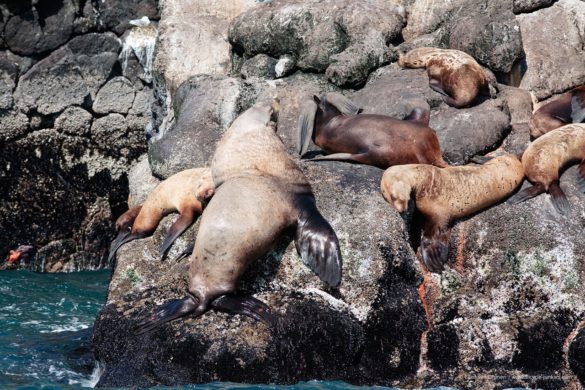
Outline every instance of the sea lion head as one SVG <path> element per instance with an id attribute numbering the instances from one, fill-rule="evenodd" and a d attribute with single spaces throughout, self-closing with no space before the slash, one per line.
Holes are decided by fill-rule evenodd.
<path id="1" fill-rule="evenodd" d="M 381 188 L 382 194 L 385 200 L 391 205 L 400 213 L 407 211 L 409 204 L 411 196 L 412 190 L 411 186 L 406 182 L 397 178 L 396 180 L 390 180 L 384 175 L 382 182 Z"/>

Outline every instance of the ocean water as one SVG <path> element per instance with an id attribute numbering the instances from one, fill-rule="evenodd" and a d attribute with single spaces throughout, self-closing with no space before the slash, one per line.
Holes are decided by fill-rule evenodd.
<path id="1" fill-rule="evenodd" d="M 109 270 L 60 274 L 37 273 L 26 271 L 0 271 L 0 390 L 27 389 L 62 390 L 92 388 L 99 378 L 99 372 L 90 350 L 91 333 L 94 320 L 101 306 L 105 301 L 110 274 Z M 310 381 L 291 386 L 261 385 L 250 385 L 231 383 L 215 383 L 179 387 L 182 389 L 205 390 L 223 389 L 256 390 L 330 390 L 353 389 L 389 389 L 384 387 L 357 387 L 338 381 L 330 382 Z M 155 389 L 169 389 L 161 386 Z"/>

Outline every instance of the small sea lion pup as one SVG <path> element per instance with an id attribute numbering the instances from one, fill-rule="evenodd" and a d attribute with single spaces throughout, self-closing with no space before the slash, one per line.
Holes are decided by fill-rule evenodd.
<path id="1" fill-rule="evenodd" d="M 429 127 L 429 110 L 416 108 L 403 120 L 382 115 L 368 114 L 358 114 L 359 108 L 343 95 L 336 93 L 328 93 L 320 98 L 313 95 L 313 101 L 306 102 L 299 118 L 297 139 L 298 151 L 301 156 L 306 152 L 311 139 L 328 154 L 308 161 L 329 160 L 345 161 L 373 165 L 384 169 L 394 165 L 414 163 L 431 164 L 440 167 L 448 166 L 442 158 L 439 141 L 434 130 Z"/>
<path id="2" fill-rule="evenodd" d="M 449 105 L 458 108 L 468 107 L 475 103 L 479 96 L 491 97 L 495 95 L 495 91 L 490 84 L 490 77 L 484 68 L 477 63 L 475 59 L 466 53 L 458 50 L 421 47 L 400 55 L 398 62 L 401 67 L 414 68 L 426 67 L 429 80 L 429 87 L 443 96 L 443 100 Z"/>
<path id="3" fill-rule="evenodd" d="M 585 124 L 570 124 L 551 131 L 540 137 L 530 144 L 522 156 L 522 163 L 528 179 L 534 185 L 519 192 L 508 201 L 513 204 L 519 203 L 532 198 L 547 191 L 551 196 L 552 202 L 556 210 L 562 214 L 566 214 L 570 206 L 565 194 L 559 185 L 560 171 L 568 165 L 575 162 L 579 162 L 579 182 L 581 190 L 585 191 Z"/>
<path id="4" fill-rule="evenodd" d="M 284 145 L 275 132 L 275 125 L 270 119 L 279 112 L 276 99 L 273 103 L 258 103 L 237 118 L 219 142 L 211 166 L 216 191 L 203 214 L 190 263 L 188 292 L 186 298 L 169 302 L 151 316 L 139 324 L 137 334 L 146 332 L 161 324 L 189 314 L 199 316 L 211 309 L 246 315 L 271 325 L 272 317 L 266 304 L 252 297 L 237 297 L 233 295 L 238 281 L 250 263 L 266 254 L 273 248 L 279 237 L 287 232 L 294 233 L 295 246 L 303 262 L 331 287 L 340 284 L 342 261 L 338 240 L 334 231 L 317 209 L 311 187 L 307 179 L 286 150 Z"/>
<path id="5" fill-rule="evenodd" d="M 570 123 L 580 123 L 585 122 L 585 86 L 580 86 L 562 95 L 557 99 L 543 105 L 534 113 L 529 123 L 530 133 L 533 138 L 537 138 L 550 131 Z"/>
<path id="6" fill-rule="evenodd" d="M 167 215 L 174 212 L 179 212 L 180 216 L 172 225 L 166 235 L 159 252 L 163 258 L 174 241 L 178 237 L 191 225 L 201 213 L 206 203 L 214 193 L 214 187 L 210 168 L 195 168 L 185 170 L 171 176 L 157 185 L 142 205 L 132 207 L 117 219 L 115 226 L 118 233 L 111 245 L 108 262 L 113 259 L 118 249 L 124 244 L 133 240 L 147 237 L 153 234 L 161 220 Z"/>
<path id="7" fill-rule="evenodd" d="M 491 159 L 483 165 L 467 165 L 440 169 L 433 166 L 416 164 L 391 167 L 384 172 L 381 182 L 381 189 L 384 199 L 400 213 L 407 211 L 410 201 L 414 199 L 414 205 L 424 218 L 421 246 L 422 258 L 427 268 L 433 272 L 440 272 L 447 261 L 450 231 L 455 220 L 471 215 L 501 201 L 513 192 L 523 180 L 524 172 L 522 164 L 515 155 L 507 154 Z"/>

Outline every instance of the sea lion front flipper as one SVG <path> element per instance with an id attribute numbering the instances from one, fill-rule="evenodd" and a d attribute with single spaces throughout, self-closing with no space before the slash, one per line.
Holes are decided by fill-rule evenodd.
<path id="1" fill-rule="evenodd" d="M 223 295 L 212 302 L 211 306 L 217 310 L 231 314 L 239 314 L 247 316 L 257 321 L 263 322 L 268 326 L 272 326 L 274 323 L 274 317 L 271 313 L 269 306 L 263 302 L 253 297 L 240 297 L 229 295 Z"/>
<path id="2" fill-rule="evenodd" d="M 366 163 L 364 157 L 366 157 L 367 153 L 358 154 L 344 153 L 333 153 L 333 154 L 318 156 L 311 159 L 307 159 L 302 161 L 344 161 L 360 163 Z"/>
<path id="3" fill-rule="evenodd" d="M 168 322 L 180 317 L 193 313 L 197 316 L 203 314 L 204 310 L 198 308 L 198 302 L 190 296 L 182 299 L 175 299 L 170 301 L 159 310 L 146 319 L 138 323 L 135 329 L 135 334 L 139 335 L 148 332 L 164 323 Z"/>
<path id="4" fill-rule="evenodd" d="M 441 273 L 448 259 L 449 239 L 451 229 L 447 227 L 437 228 L 429 227 L 425 227 L 421 243 L 421 250 L 423 261 L 430 272 Z"/>
<path id="5" fill-rule="evenodd" d="M 177 219 L 169 229 L 161 246 L 160 251 L 161 259 L 164 258 L 170 247 L 175 240 L 187 229 L 192 225 L 197 215 L 194 211 L 190 210 L 188 211 L 183 211 Z"/>
<path id="6" fill-rule="evenodd" d="M 507 203 L 512 204 L 517 204 L 525 201 L 535 197 L 545 192 L 545 187 L 541 184 L 536 184 L 532 186 L 527 188 L 520 191 L 516 194 L 508 199 Z"/>
<path id="7" fill-rule="evenodd" d="M 560 187 L 558 181 L 555 181 L 550 184 L 548 193 L 549 191 L 553 205 L 558 212 L 565 215 L 567 214 L 570 208 L 570 204 L 564 192 Z"/>
<path id="8" fill-rule="evenodd" d="M 300 157 L 301 156 L 306 153 L 311 140 L 314 129 L 314 125 L 316 113 L 318 108 L 316 103 L 312 100 L 306 102 L 303 107 L 300 114 L 297 127 L 297 146 Z"/>
<path id="9" fill-rule="evenodd" d="M 333 287 L 338 286 L 341 280 L 342 260 L 338 239 L 331 225 L 325 220 L 316 207 L 313 195 L 301 195 L 295 201 L 295 205 L 299 212 L 295 240 L 295 246 L 303 262 L 322 280 Z"/>
<path id="10" fill-rule="evenodd" d="M 571 100 L 571 115 L 572 123 L 581 123 L 585 121 L 585 100 L 585 96 L 582 100 L 577 96 L 573 96 Z"/>
<path id="11" fill-rule="evenodd" d="M 442 87 L 441 82 L 438 80 L 433 78 L 429 78 L 429 87 L 436 92 L 446 97 L 450 97 L 449 96 L 444 90 Z"/>
<path id="12" fill-rule="evenodd" d="M 195 244 L 194 240 L 193 242 L 190 242 L 184 250 L 176 256 L 173 260 L 177 262 L 184 258 L 185 258 L 191 255 L 194 249 Z"/>

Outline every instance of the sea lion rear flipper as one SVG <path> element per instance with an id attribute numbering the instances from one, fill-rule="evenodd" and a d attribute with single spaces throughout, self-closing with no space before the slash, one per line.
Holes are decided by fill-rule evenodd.
<path id="1" fill-rule="evenodd" d="M 520 191 L 516 194 L 508 199 L 507 203 L 512 204 L 517 204 L 525 201 L 535 197 L 545 192 L 545 187 L 541 184 L 536 184 L 532 186 L 527 188 Z"/>
<path id="2" fill-rule="evenodd" d="M 429 78 L 429 87 L 436 92 L 446 97 L 450 97 L 449 96 L 444 90 L 441 85 L 440 81 L 432 78 Z"/>
<path id="3" fill-rule="evenodd" d="M 303 160 L 306 161 L 344 161 L 360 163 L 366 163 L 364 157 L 368 154 L 364 153 L 360 154 L 342 153 L 332 153 L 334 154 L 324 155 L 318 156 L 311 159 Z"/>
<path id="4" fill-rule="evenodd" d="M 169 229 L 161 246 L 160 251 L 161 259 L 164 258 L 167 252 L 174 241 L 187 229 L 192 225 L 197 215 L 194 211 L 190 210 L 191 211 L 183 211 L 177 219 Z"/>
<path id="5" fill-rule="evenodd" d="M 295 246 L 303 262 L 325 282 L 333 287 L 338 286 L 341 280 L 342 259 L 338 240 L 334 230 L 326 220 L 325 220 L 316 207 L 313 195 L 302 195 L 294 202 L 299 212 L 295 240 Z"/>
<path id="6" fill-rule="evenodd" d="M 449 245 L 448 245 L 451 229 L 446 227 L 435 229 L 425 229 L 421 243 L 421 250 L 423 261 L 430 272 L 441 273 L 448 258 L 448 253 Z"/>
<path id="7" fill-rule="evenodd" d="M 166 304 L 161 309 L 154 313 L 148 318 L 138 323 L 135 329 L 135 334 L 139 335 L 148 332 L 164 323 L 168 322 L 180 317 L 193 313 L 197 316 L 203 314 L 204 310 L 198 308 L 198 302 L 190 296 L 182 299 L 175 299 L 170 301 Z"/>
<path id="8" fill-rule="evenodd" d="M 195 242 L 194 241 L 190 243 L 189 243 L 187 247 L 178 255 L 174 258 L 174 261 L 178 261 L 182 259 L 191 255 L 194 249 Z"/>
<path id="9" fill-rule="evenodd" d="M 571 102 L 571 115 L 572 123 L 581 123 L 585 121 L 585 96 L 581 99 L 577 96 L 573 96 Z"/>
<path id="10" fill-rule="evenodd" d="M 555 181 L 550 184 L 549 188 L 549 192 L 553 205 L 557 211 L 561 214 L 567 214 L 570 208 L 569 202 L 564 192 L 560 187 L 558 181 Z"/>
<path id="11" fill-rule="evenodd" d="M 223 295 L 212 302 L 211 306 L 217 310 L 232 314 L 239 314 L 247 316 L 257 321 L 263 322 L 268 326 L 272 326 L 274 323 L 274 317 L 271 313 L 270 308 L 263 302 L 253 297 L 240 297 L 228 295 Z"/>
<path id="12" fill-rule="evenodd" d="M 123 245 L 127 243 L 136 239 L 142 238 L 146 235 L 138 233 L 131 233 L 128 231 L 120 231 L 116 238 L 112 241 L 108 257 L 108 264 L 112 264 L 113 259 L 114 259 L 118 249 Z"/>
<path id="13" fill-rule="evenodd" d="M 306 102 L 303 107 L 300 114 L 297 127 L 297 146 L 300 157 L 307 152 L 308 147 L 311 140 L 314 129 L 314 125 L 316 113 L 318 108 L 316 103 L 312 100 Z"/>
<path id="14" fill-rule="evenodd" d="M 350 99 L 339 93 L 334 92 L 326 93 L 326 99 L 328 103 L 334 106 L 342 113 L 346 115 L 357 115 L 362 109 L 350 100 Z"/>

